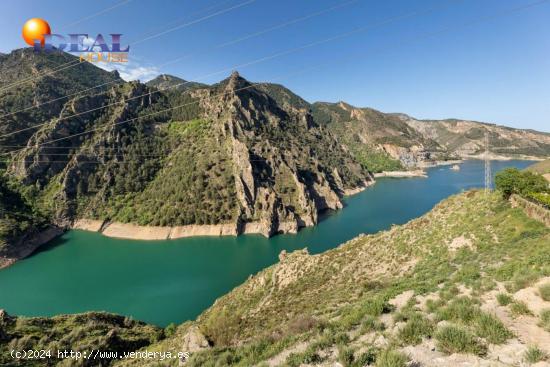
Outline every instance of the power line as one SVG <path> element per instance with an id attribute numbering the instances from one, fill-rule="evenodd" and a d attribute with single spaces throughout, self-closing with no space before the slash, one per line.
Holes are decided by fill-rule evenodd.
<path id="1" fill-rule="evenodd" d="M 91 19 L 99 15 L 103 14 L 116 8 L 126 4 L 134 0 L 125 0 L 115 5 L 105 9 L 101 11 L 86 17 L 80 19 L 68 25 L 62 27 L 59 29 L 63 29 L 69 26 L 83 22 L 83 21 Z M 55 69 L 50 72 L 55 72 L 67 69 L 63 67 L 69 64 L 73 66 L 77 64 L 74 60 L 69 62 L 58 65 L 59 69 Z M 25 78 L 21 81 L 22 83 L 30 81 L 35 77 L 39 76 L 33 76 Z M 4 91 L 6 87 L 11 88 L 11 84 L 0 88 L 0 92 Z M 51 74 L 46 74 L 42 76 L 50 75 Z M 80 60 L 77 61 L 80 63 Z M 15 87 L 15 84 L 13 83 Z"/>
<path id="2" fill-rule="evenodd" d="M 434 32 L 427 33 L 409 40 L 409 42 L 431 37 L 459 28 L 488 21 L 505 15 L 523 10 L 547 3 L 549 0 L 540 0 L 526 5 L 513 8 L 500 12 L 492 16 L 479 18 L 468 22 L 463 23 L 458 26 L 450 27 Z M 210 100 L 217 97 L 221 97 L 226 94 L 233 93 L 244 90 L 249 89 L 262 84 L 270 84 L 265 82 L 258 83 L 252 83 L 244 87 L 228 91 L 191 102 L 168 108 L 126 120 L 114 123 L 109 126 L 115 126 L 134 121 L 147 117 L 153 116 L 168 111 L 173 110 L 187 106 L 192 105 L 204 100 Z M 45 145 L 69 139 L 74 137 L 83 135 L 100 130 L 105 127 L 100 128 L 96 128 L 64 137 L 44 142 L 44 143 L 29 146 L 26 148 L 38 148 Z M 294 75 L 301 74 L 306 71 L 333 63 L 335 59 L 334 59 L 329 62 L 304 68 L 294 73 L 283 75 L 283 77 L 289 77 Z M 4 155 L 14 153 L 25 149 L 22 149 L 4 153 Z M 347 57 L 337 60 L 340 61 L 350 59 L 355 59 L 352 57 Z M 388 50 L 391 48 L 382 48 L 382 50 Z M 281 79 L 281 77 L 273 79 L 275 80 Z"/>
<path id="3" fill-rule="evenodd" d="M 222 1 L 218 1 L 213 4 L 206 7 L 201 8 L 188 14 L 184 17 L 182 17 L 176 20 L 171 21 L 167 23 L 163 22 L 162 27 L 153 27 L 155 28 L 140 34 L 138 39 L 152 35 L 154 35 L 157 31 L 157 29 L 163 29 L 167 26 L 171 26 L 173 24 L 177 24 L 183 21 L 187 21 L 188 19 L 192 18 L 196 15 L 199 15 L 214 9 L 222 5 L 233 2 L 235 0 L 226 0 Z"/>
<path id="4" fill-rule="evenodd" d="M 231 11 L 245 6 L 253 3 L 257 0 L 249 0 L 244 2 L 225 9 L 219 11 L 209 15 L 187 23 L 169 29 L 148 37 L 133 42 L 132 45 L 135 45 L 152 39 L 157 38 L 163 35 L 188 26 L 196 24 L 200 22 L 214 17 L 220 15 L 227 13 Z"/>
<path id="5" fill-rule="evenodd" d="M 485 186 L 485 194 L 488 194 L 491 188 L 492 179 L 491 168 L 490 158 L 489 147 L 489 134 L 486 130 L 484 138 L 485 144 L 484 162 Z"/>
<path id="6" fill-rule="evenodd" d="M 196 53 L 182 56 L 159 65 L 158 67 L 161 68 L 165 66 L 199 54 L 203 54 L 209 51 L 229 46 L 261 35 L 286 26 L 298 23 L 343 7 L 355 3 L 360 0 L 350 0 L 316 12 L 311 14 L 293 19 L 265 29 L 260 31 L 249 34 L 214 46 L 210 48 L 204 49 Z M 125 82 L 120 82 L 117 80 L 113 80 L 80 91 L 32 106 L 17 110 L 0 116 L 0 118 L 11 116 L 15 114 L 33 109 L 66 98 L 77 95 L 81 93 L 114 83 L 124 84 Z M 18 132 L 12 132 L 8 134 L 12 135 Z M 3 134 L 0 138 L 4 136 L 9 136 Z"/>
<path id="7" fill-rule="evenodd" d="M 3 118 L 40 107 L 51 103 L 83 93 L 87 91 L 102 87 L 108 85 L 116 83 L 123 84 L 118 80 L 113 80 L 91 87 L 87 88 L 71 94 L 62 96 L 48 101 L 43 102 L 39 104 L 20 109 L 0 116 L 0 118 Z"/>
<path id="8" fill-rule="evenodd" d="M 114 9 L 133 1 L 134 0 L 124 0 L 112 6 L 102 10 L 93 14 L 80 19 L 69 24 L 64 25 L 59 29 L 64 29 L 83 22 L 90 19 L 94 18 L 98 16 L 106 13 Z"/>
<path id="9" fill-rule="evenodd" d="M 40 74 L 21 80 L 0 88 L 0 94 L 18 85 L 20 85 L 45 76 L 51 75 L 59 71 L 65 70 L 74 66 L 82 63 L 79 58 L 78 60 L 71 61 L 61 65 L 61 67 L 57 69 L 48 71 L 43 74 Z M 217 12 L 209 16 L 206 16 L 194 21 L 181 25 L 173 29 L 169 31 L 180 29 L 188 26 L 196 24 L 200 22 L 211 18 L 218 15 L 224 14 L 232 10 L 234 10 L 257 1 L 258 0 L 247 0 L 247 1 L 223 10 Z M 156 37 L 156 35 L 147 37 L 147 39 L 151 39 Z M 170 32 L 164 31 L 160 33 L 164 34 L 168 33 Z M 138 40 L 137 43 L 143 42 L 143 40 Z"/>
<path id="10" fill-rule="evenodd" d="M 357 2 L 361 0 L 350 0 L 310 14 L 292 19 L 284 22 L 250 34 L 243 36 L 237 38 L 217 45 L 211 48 L 205 49 L 200 52 L 189 55 L 185 55 L 164 63 L 159 66 L 162 67 L 182 60 L 200 54 L 213 50 L 226 47 L 270 32 L 274 30 L 280 29 L 290 25 L 295 24 L 338 9 L 352 4 Z"/>
<path id="11" fill-rule="evenodd" d="M 344 32 L 327 38 L 309 43 L 298 47 L 292 48 L 266 56 L 241 64 L 232 66 L 194 79 L 195 81 L 208 78 L 220 74 L 235 70 L 239 68 L 243 68 L 280 57 L 284 56 L 313 47 L 347 37 L 357 33 L 372 29 L 392 23 L 396 21 L 416 16 L 430 12 L 441 6 L 436 6 L 425 9 L 389 18 L 375 24 L 359 27 L 351 31 Z M 112 106 L 122 104 L 132 100 L 175 88 L 180 87 L 193 82 L 194 81 L 184 81 L 140 95 L 92 109 L 56 119 L 57 122 Z M 22 132 L 34 129 L 52 123 L 50 121 L 1 135 L 0 138 L 10 136 Z M 445 4 L 453 3 L 461 0 L 451 0 Z"/>

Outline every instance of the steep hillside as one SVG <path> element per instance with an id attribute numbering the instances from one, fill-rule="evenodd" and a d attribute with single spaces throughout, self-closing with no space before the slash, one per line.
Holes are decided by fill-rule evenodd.
<path id="1" fill-rule="evenodd" d="M 61 232 L 49 226 L 47 218 L 37 212 L 36 208 L 25 200 L 20 193 L 13 189 L 4 176 L 0 176 L 0 268 L 7 266 L 11 264 L 18 259 L 27 256 L 35 250 L 35 248 L 48 241 Z"/>
<path id="2" fill-rule="evenodd" d="M 162 158 L 162 167 L 143 188 L 132 192 L 125 191 L 102 204 L 94 203 L 92 213 L 84 213 L 95 218 L 107 218 L 118 221 L 165 226 L 183 226 L 193 224 L 211 224 L 228 223 L 234 227 L 227 233 L 257 232 L 270 235 L 280 232 L 294 232 L 300 227 L 317 223 L 317 213 L 323 210 L 341 208 L 340 197 L 349 191 L 369 184 L 370 177 L 337 143 L 331 136 L 315 125 L 307 113 L 288 108 L 284 110 L 273 100 L 235 73 L 228 79 L 210 88 L 196 90 L 185 95 L 188 100 L 198 102 L 193 121 L 172 121 L 159 127 L 156 132 L 170 146 L 169 153 Z"/>
<path id="3" fill-rule="evenodd" d="M 5 151 L 6 179 L 25 202 L 33 203 L 33 213 L 62 228 L 70 226 L 79 219 L 93 219 L 102 222 L 117 222 L 174 228 L 179 235 L 186 235 L 187 225 L 221 225 L 223 234 L 258 233 L 270 236 L 279 232 L 296 232 L 300 227 L 315 225 L 320 211 L 342 208 L 341 197 L 369 185 L 373 180 L 366 168 L 359 165 L 329 132 L 315 123 L 307 110 L 296 108 L 281 97 L 276 100 L 235 73 L 229 78 L 213 86 L 195 83 L 189 88 L 158 89 L 182 80 L 163 75 L 147 85 L 137 82 L 120 82 L 117 75 L 84 63 L 72 74 L 57 73 L 5 92 L 17 97 L 18 106 L 37 106 L 20 112 L 8 97 L 4 102 L 5 119 L 3 147 Z M 12 74 L 21 76 L 28 69 L 46 71 L 55 63 L 79 60 L 72 56 L 61 54 L 41 55 L 25 49 L 15 51 L 1 59 L 2 70 L 12 70 Z M 36 104 L 36 95 L 40 94 L 40 101 L 106 81 L 117 81 L 106 87 L 58 99 L 55 103 Z M 56 90 L 48 94 L 41 85 Z"/>
<path id="4" fill-rule="evenodd" d="M 257 85 L 257 88 L 261 90 L 267 94 L 277 102 L 281 106 L 287 107 L 291 107 L 297 109 L 306 110 L 306 111 L 311 109 L 310 103 L 306 101 L 302 98 L 287 88 L 279 84 L 269 83 L 262 83 Z"/>
<path id="5" fill-rule="evenodd" d="M 543 289 L 550 287 L 550 271 L 546 260 L 550 254 L 550 229 L 526 217 L 521 210 L 512 208 L 496 194 L 487 195 L 474 191 L 452 197 L 439 204 L 427 215 L 379 234 L 359 237 L 337 248 L 315 256 L 308 255 L 306 250 L 281 255 L 279 263 L 259 273 L 227 295 L 221 298 L 192 325 L 187 324 L 179 327 L 176 336 L 158 344 L 153 350 L 185 350 L 190 347 L 189 340 L 208 340 L 210 346 L 192 354 L 190 366 L 240 365 L 245 366 L 266 362 L 270 365 L 330 365 L 337 361 L 346 366 L 378 365 L 405 366 L 405 362 L 414 361 L 423 366 L 482 365 L 516 365 L 532 358 L 534 348 L 550 354 L 550 300 Z M 387 359 L 394 360 L 396 364 L 385 364 Z"/>
<path id="6" fill-rule="evenodd" d="M 458 159 L 479 158 L 485 151 L 485 132 L 489 133 L 489 144 L 493 159 L 520 158 L 544 158 L 550 156 L 550 134 L 529 130 L 523 130 L 472 121 L 446 120 L 418 120 L 404 114 L 389 114 L 366 108 L 357 108 L 341 102 L 336 104 L 330 103 L 316 103 L 312 105 L 312 113 L 316 121 L 327 126 L 350 150 L 358 160 L 368 165 L 371 171 L 376 172 L 383 170 L 395 170 L 400 168 L 400 164 L 406 168 L 419 167 L 432 164 L 436 161 Z"/>
<path id="7" fill-rule="evenodd" d="M 519 209 L 514 209 L 499 195 L 473 191 L 447 198 L 427 214 L 406 224 L 374 235 L 360 236 L 330 251 L 312 257 L 306 250 L 280 254 L 280 262 L 260 272 L 219 300 L 195 321 L 167 328 L 158 341 L 144 347 L 150 352 L 191 352 L 188 366 L 274 366 L 325 365 L 362 366 L 367 365 L 404 367 L 408 362 L 426 366 L 454 366 L 458 365 L 511 366 L 544 359 L 550 345 L 550 270 L 547 265 L 550 254 L 550 229 L 530 219 Z M 47 331 L 59 322 L 55 319 L 20 319 L 16 325 L 37 324 L 32 330 L 5 328 L 0 348 L 25 342 L 28 348 L 42 348 L 56 338 Z M 156 365 L 157 361 L 137 359 L 115 361 L 115 365 Z M 82 346 L 87 334 L 75 335 L 67 345 Z M 151 335 L 133 326 L 134 338 Z M 111 325 L 111 333 L 129 333 L 117 325 Z M 179 365 L 177 360 L 163 361 L 164 365 Z"/>
<path id="8" fill-rule="evenodd" d="M 343 102 L 338 103 L 316 103 L 312 105 L 312 113 L 316 121 L 326 126 L 348 147 L 355 157 L 374 172 L 387 171 L 416 167 L 431 160 L 447 158 L 443 149 L 434 141 L 425 137 L 395 116 L 387 114 L 368 108 L 357 108 Z"/>
<path id="9" fill-rule="evenodd" d="M 435 140 L 448 151 L 454 153 L 463 158 L 478 158 L 485 150 L 485 133 L 489 133 L 489 143 L 491 152 L 495 158 L 507 158 L 540 157 L 545 158 L 550 156 L 550 134 L 531 130 L 523 130 L 473 121 L 455 120 L 418 120 L 405 115 L 398 115 L 401 120 L 422 134 L 425 138 Z"/>
<path id="10" fill-rule="evenodd" d="M 160 167 L 157 155 L 163 153 L 166 149 L 162 139 L 153 133 L 156 121 L 167 121 L 167 116 L 162 114 L 135 119 L 140 116 L 145 116 L 168 106 L 166 99 L 160 94 L 143 95 L 149 93 L 146 86 L 136 83 L 126 83 L 112 88 L 107 92 L 71 100 L 65 104 L 58 119 L 53 119 L 38 129 L 27 142 L 27 147 L 14 153 L 8 172 L 20 185 L 22 191 L 40 205 L 41 209 L 59 225 L 68 225 L 81 213 L 85 212 L 88 202 L 96 198 L 108 198 L 118 193 L 144 189 L 146 182 L 152 178 Z M 131 119 L 133 123 L 118 124 Z M 109 106 L 106 108 L 96 108 L 99 106 Z M 125 100 L 130 100 L 125 103 L 119 103 Z"/>
<path id="11" fill-rule="evenodd" d="M 123 82 L 117 72 L 107 72 L 88 63 L 78 63 L 78 58 L 65 53 L 37 53 L 31 48 L 16 50 L 6 55 L 0 55 L 0 136 L 14 131 L 31 127 L 58 116 L 69 99 L 75 98 L 80 91 L 99 86 L 87 92 L 93 93 L 110 88 L 114 85 Z M 14 135 L 0 137 L 0 152 L 11 150 L 11 146 L 24 145 L 35 131 L 31 129 Z M 79 65 L 68 68 L 63 67 L 71 62 Z M 61 68 L 65 69 L 54 74 L 53 71 Z M 32 108 L 39 105 L 41 108 Z M 65 98 L 68 94 L 72 97 Z M 21 82 L 29 79 L 29 82 Z"/>

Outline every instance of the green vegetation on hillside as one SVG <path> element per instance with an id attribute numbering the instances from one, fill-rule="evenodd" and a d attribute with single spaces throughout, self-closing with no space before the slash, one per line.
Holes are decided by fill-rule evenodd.
<path id="1" fill-rule="evenodd" d="M 515 295 L 495 291 L 502 287 L 515 292 L 532 285 L 541 277 L 550 276 L 550 229 L 530 219 L 519 209 L 514 209 L 497 194 L 472 191 L 445 199 L 429 213 L 408 223 L 374 235 L 360 236 L 337 248 L 315 256 L 299 251 L 282 256 L 280 262 L 260 272 L 219 300 L 194 322 L 168 328 L 163 332 L 137 324 L 111 324 L 102 333 L 116 328 L 122 340 L 141 340 L 131 348 L 145 348 L 149 351 L 179 352 L 188 332 L 202 333 L 212 347 L 191 353 L 190 366 L 251 366 L 276 358 L 281 365 L 292 366 L 340 361 L 345 366 L 402 366 L 409 362 L 408 348 L 426 344 L 428 339 L 434 338 L 437 353 L 464 353 L 493 361 L 495 357 L 488 352 L 493 344 L 506 346 L 509 339 L 517 338 L 510 325 L 485 308 L 489 299 L 513 318 L 532 311 Z M 17 336 L 0 341 L 0 348 L 16 343 L 32 348 L 50 344 L 57 334 L 50 334 L 50 327 L 58 328 L 59 318 L 41 319 L 39 325 L 31 319 L 20 318 L 16 325 L 37 324 L 33 330 L 20 326 Z M 90 343 L 95 332 L 82 333 L 72 332 L 67 346 L 81 346 Z M 156 365 L 154 361 L 118 360 L 115 365 Z M 543 312 L 531 327 L 545 327 L 548 313 Z M 69 316 L 73 330 L 87 323 L 85 316 L 79 324 Z M 108 346 L 104 349 L 130 348 L 128 342 Z M 529 360 L 538 358 L 531 350 Z M 167 361 L 167 365 L 177 365 L 178 361 Z M 405 293 L 410 295 L 396 303 Z M 547 293 L 542 285 L 541 296 Z"/>
<path id="2" fill-rule="evenodd" d="M 47 221 L 43 216 L 38 213 L 36 209 L 27 203 L 22 195 L 13 189 L 2 174 L 0 174 L 0 254 L 4 254 L 4 251 L 8 251 L 7 245 L 17 241 L 23 235 L 31 231 L 38 231 L 46 226 Z"/>
<path id="3" fill-rule="evenodd" d="M 116 200 L 114 206 L 107 206 L 107 216 L 117 221 L 164 226 L 168 225 L 211 224 L 229 222 L 235 219 L 237 212 L 236 195 L 234 189 L 232 171 L 227 145 L 217 140 L 215 135 L 209 133 L 210 125 L 208 121 L 198 119 L 185 122 L 172 122 L 164 126 L 166 142 L 174 147 L 172 151 L 162 162 L 163 167 L 142 190 L 130 196 L 123 196 Z"/>
<path id="4" fill-rule="evenodd" d="M 267 83 L 256 84 L 256 88 L 263 91 L 276 101 L 278 105 L 283 106 L 290 106 L 294 108 L 300 109 L 304 109 L 309 110 L 310 104 L 302 98 L 283 86 L 279 84 Z"/>
<path id="5" fill-rule="evenodd" d="M 37 79 L 32 82 L 21 83 L 16 86 L 8 88 L 0 93 L 0 114 L 2 115 L 17 111 L 22 111 L 15 114 L 4 116 L 0 129 L 0 144 L 8 147 L 0 147 L 0 151 L 8 151 L 14 149 L 10 146 L 26 145 L 27 140 L 38 130 L 30 129 L 20 133 L 7 136 L 4 135 L 17 130 L 28 128 L 46 122 L 60 114 L 66 102 L 72 99 L 81 97 L 77 93 L 85 89 L 101 85 L 105 87 L 93 89 L 93 93 L 104 91 L 123 81 L 116 72 L 108 72 L 89 63 L 85 62 L 63 70 L 63 72 L 53 73 Z M 79 58 L 67 53 L 37 53 L 31 48 L 25 48 L 14 51 L 7 55 L 0 55 L 0 87 L 11 85 L 17 81 L 25 80 L 30 75 L 34 75 L 38 69 L 42 74 L 63 64 L 74 63 Z M 40 108 L 28 108 L 42 103 Z M 70 98 L 62 98 L 69 95 L 73 96 Z"/>
<path id="6" fill-rule="evenodd" d="M 547 259 L 550 255 L 550 229 L 528 218 L 518 209 L 513 209 L 495 193 L 487 196 L 480 192 L 470 192 L 446 199 L 430 213 L 405 225 L 376 235 L 360 237 L 338 248 L 313 257 L 300 252 L 289 254 L 280 263 L 261 272 L 244 284 L 222 298 L 199 318 L 198 324 L 215 348 L 193 355 L 190 366 L 216 366 L 222 359 L 230 365 L 245 366 L 261 362 L 298 343 L 305 343 L 310 346 L 303 352 L 288 355 L 287 365 L 324 360 L 327 350 L 338 345 L 348 348 L 345 354 L 349 357 L 350 349 L 355 359 L 359 357 L 363 338 L 370 333 L 384 337 L 394 349 L 403 345 L 420 343 L 423 335 L 436 337 L 439 350 L 446 353 L 461 352 L 484 356 L 488 344 L 501 344 L 514 336 L 501 320 L 480 309 L 481 296 L 496 288 L 496 281 L 512 285 L 528 271 L 532 279 L 550 275 Z M 395 313 L 396 320 L 406 320 L 406 326 L 398 334 L 370 325 L 386 313 Z M 415 295 L 398 313 L 386 302 L 405 290 L 413 290 Z M 445 320 L 449 327 L 437 327 L 424 317 L 431 314 L 430 319 Z M 434 294 L 433 301 L 422 303 L 418 297 Z M 462 296 L 458 287 L 467 287 L 471 296 Z M 385 359 L 381 349 L 372 358 Z M 340 340 L 341 332 L 352 336 Z M 450 247 L 456 243 L 463 247 Z"/>
<path id="7" fill-rule="evenodd" d="M 539 174 L 531 171 L 523 171 L 513 168 L 508 168 L 496 174 L 495 181 L 496 187 L 502 194 L 505 198 L 509 198 L 513 194 L 517 194 L 531 200 L 544 205 L 550 208 L 550 186 L 547 180 Z"/>
<path id="8" fill-rule="evenodd" d="M 77 366 L 108 365 L 113 361 L 109 358 L 86 359 L 66 358 L 58 358 L 57 351 L 71 350 L 82 353 L 90 353 L 94 351 L 122 353 L 132 351 L 156 342 L 164 337 L 163 330 L 131 319 L 127 317 L 98 312 L 45 318 L 41 317 L 33 318 L 12 317 L 1 310 L 0 315 L 0 366 L 34 366 L 73 365 Z M 32 358 L 16 360 L 10 354 L 12 350 L 21 352 L 31 349 L 45 352 L 40 359 L 37 354 Z"/>
<path id="9" fill-rule="evenodd" d="M 374 173 L 377 173 L 385 171 L 397 171 L 404 170 L 404 168 L 400 161 L 392 158 L 386 153 L 382 151 L 378 151 L 376 148 L 365 145 L 350 145 L 353 155 L 365 168 Z"/>
<path id="10" fill-rule="evenodd" d="M 419 159 L 423 153 L 414 153 L 407 150 L 413 147 L 423 147 L 435 151 L 441 149 L 436 143 L 424 137 L 406 124 L 397 116 L 390 114 L 385 114 L 369 108 L 358 108 L 342 103 L 335 104 L 329 103 L 314 103 L 312 107 L 312 115 L 315 121 L 328 128 L 337 137 L 341 144 L 347 147 L 357 161 L 372 172 L 404 170 L 406 165 L 411 166 L 416 164 L 415 159 Z M 404 154 L 399 160 L 392 157 L 384 148 L 385 143 L 395 149 L 401 149 Z"/>

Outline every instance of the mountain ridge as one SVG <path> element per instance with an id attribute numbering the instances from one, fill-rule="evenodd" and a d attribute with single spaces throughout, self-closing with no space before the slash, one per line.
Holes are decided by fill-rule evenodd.
<path id="1" fill-rule="evenodd" d="M 9 119 L 8 128 L 24 147 L 10 154 L 5 174 L 24 200 L 32 204 L 33 211 L 49 219 L 59 227 L 68 228 L 81 219 L 140 224 L 146 226 L 232 225 L 231 234 L 258 232 L 268 237 L 283 232 L 296 232 L 299 228 L 316 224 L 320 211 L 342 209 L 341 197 L 348 192 L 368 185 L 374 180 L 369 172 L 357 163 L 332 135 L 314 122 L 309 112 L 282 105 L 236 73 L 214 85 L 176 90 L 166 93 L 152 86 L 136 82 L 123 82 L 92 94 L 74 96 L 47 113 L 47 121 L 30 127 L 22 138 L 17 132 L 20 125 L 17 120 Z M 89 72 L 107 76 L 115 75 L 93 67 Z M 22 86 L 11 91 L 14 96 L 27 88 Z M 173 85 L 180 81 L 164 77 Z M 10 105 L 0 107 L 10 112 Z M 38 94 L 43 86 L 36 85 Z"/>
<path id="2" fill-rule="evenodd" d="M 462 135 L 451 122 L 434 122 L 435 128 L 403 115 L 386 114 L 370 108 L 358 108 L 346 103 L 308 102 L 280 84 L 248 82 L 236 72 L 214 85 L 191 83 L 185 89 L 179 84 L 187 82 L 178 77 L 163 75 L 146 84 L 122 81 L 118 75 L 86 63 L 77 66 L 72 73 L 53 73 L 57 64 L 79 60 L 68 54 L 36 54 L 30 49 L 22 49 L 0 57 L 0 86 L 12 86 L 4 91 L 8 97 L 0 100 L 0 111 L 4 114 L 0 140 L 3 154 L 7 157 L 2 174 L 21 200 L 29 204 L 31 214 L 68 229 L 80 220 L 92 220 L 94 224 L 111 222 L 144 226 L 177 228 L 181 236 L 191 233 L 199 226 L 229 234 L 258 233 L 268 236 L 283 232 L 296 232 L 300 227 L 316 225 L 320 211 L 342 209 L 342 196 L 364 189 L 374 182 L 373 172 L 413 169 L 444 160 L 474 157 L 481 149 L 480 138 L 487 127 L 470 122 L 459 122 L 469 126 Z M 550 135 L 490 127 L 491 138 L 502 146 L 498 154 L 519 157 L 530 152 L 542 156 L 550 153 Z M 45 72 L 47 76 L 13 86 L 14 81 L 26 73 L 37 77 Z M 509 135 L 519 142 L 517 148 L 509 144 Z M 92 88 L 97 81 L 107 85 L 100 89 Z M 10 238 L 4 246 L 13 247 L 14 239 Z M 90 93 L 78 93 L 82 88 Z"/>

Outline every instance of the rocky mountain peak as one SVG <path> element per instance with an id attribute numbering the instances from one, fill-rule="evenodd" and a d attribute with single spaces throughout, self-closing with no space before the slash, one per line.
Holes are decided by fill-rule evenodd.
<path id="1" fill-rule="evenodd" d="M 151 87 L 155 87 L 161 90 L 166 90 L 170 91 L 172 90 L 183 91 L 193 89 L 198 89 L 208 87 L 206 84 L 196 82 L 188 81 L 179 77 L 168 74 L 161 74 L 144 84 Z"/>
<path id="2" fill-rule="evenodd" d="M 227 84 L 226 88 L 230 90 L 234 90 L 243 88 L 249 86 L 250 84 L 245 78 L 241 77 L 239 73 L 237 71 L 233 71 L 230 76 L 227 80 Z"/>

